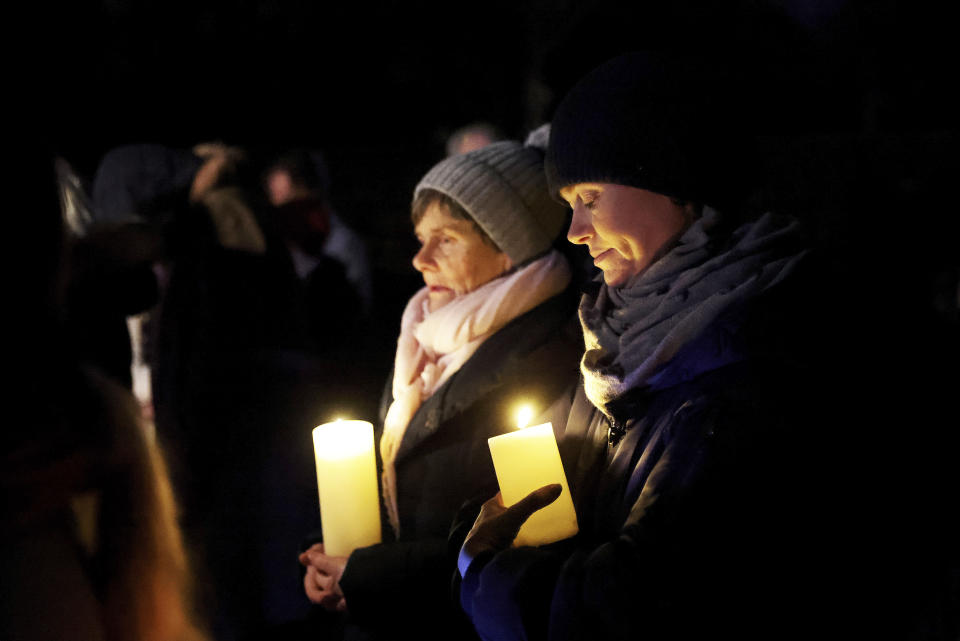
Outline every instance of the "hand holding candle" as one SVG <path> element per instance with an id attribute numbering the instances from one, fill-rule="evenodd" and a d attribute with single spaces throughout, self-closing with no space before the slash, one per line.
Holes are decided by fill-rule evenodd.
<path id="1" fill-rule="evenodd" d="M 532 514 L 554 502 L 562 491 L 560 484 L 552 484 L 538 489 L 508 508 L 503 505 L 501 494 L 499 493 L 484 503 L 473 526 L 467 535 L 458 558 L 458 566 L 461 576 L 465 576 L 474 558 L 487 551 L 500 551 L 512 546 L 520 529 Z"/>
<path id="2" fill-rule="evenodd" d="M 313 434 L 325 553 L 331 556 L 346 557 L 356 548 L 381 542 L 379 496 L 374 449 L 373 427 L 369 422 L 338 420 L 315 427 Z"/>
<path id="3" fill-rule="evenodd" d="M 520 528 L 513 545 L 540 545 L 564 539 L 574 535 L 579 531 L 576 516 L 551 423 L 545 423 L 488 439 L 488 441 L 501 492 L 503 506 L 508 508 L 518 503 L 534 491 L 552 484 L 559 484 L 561 488 L 560 496 L 547 506 L 534 512 Z M 526 407 L 520 420 L 521 428 L 529 420 L 532 412 Z"/>

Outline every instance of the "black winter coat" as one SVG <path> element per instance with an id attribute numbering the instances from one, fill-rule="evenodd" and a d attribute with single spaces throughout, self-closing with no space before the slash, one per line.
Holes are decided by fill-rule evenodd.
<path id="1" fill-rule="evenodd" d="M 518 402 L 524 402 L 544 410 L 558 398 L 570 396 L 579 378 L 578 360 L 582 353 L 582 339 L 575 315 L 575 295 L 568 290 L 521 316 L 487 339 L 461 368 L 417 410 L 406 431 L 396 458 L 400 539 L 353 551 L 340 582 L 350 613 L 350 620 L 372 638 L 451 639 L 474 636 L 454 600 L 450 598 L 450 581 L 455 569 L 459 542 L 447 542 L 453 518 L 466 502 L 484 500 L 499 491 L 486 439 L 513 429 Z M 385 531 L 385 541 L 393 534 Z"/>
<path id="2" fill-rule="evenodd" d="M 870 632 L 890 632 L 905 602 L 903 543 L 918 524 L 901 527 L 896 521 L 915 511 L 916 494 L 903 459 L 875 456 L 884 433 L 869 407 L 890 407 L 891 398 L 872 400 L 869 373 L 858 365 L 848 329 L 838 315 L 823 323 L 824 309 L 836 314 L 842 301 L 830 300 L 815 286 L 802 283 L 780 288 L 725 315 L 677 353 L 652 387 L 636 392 L 619 407 L 624 436 L 612 446 L 607 440 L 612 425 L 579 390 L 566 422 L 561 452 L 581 525 L 578 537 L 549 546 L 516 548 L 475 557 L 458 589 L 463 607 L 485 640 L 536 639 L 564 640 L 746 638 L 879 638 Z M 472 513 L 461 520 L 461 537 L 473 522 Z M 914 446 L 898 438 L 898 448 Z M 895 460 L 897 470 L 882 469 Z"/>

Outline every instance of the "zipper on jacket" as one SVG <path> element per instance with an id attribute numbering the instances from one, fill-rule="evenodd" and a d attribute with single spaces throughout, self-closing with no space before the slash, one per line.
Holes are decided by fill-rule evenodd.
<path id="1" fill-rule="evenodd" d="M 608 432 L 607 434 L 608 444 L 612 447 L 616 446 L 619 441 L 624 435 L 626 431 L 626 423 L 618 421 L 614 418 L 608 418 Z"/>

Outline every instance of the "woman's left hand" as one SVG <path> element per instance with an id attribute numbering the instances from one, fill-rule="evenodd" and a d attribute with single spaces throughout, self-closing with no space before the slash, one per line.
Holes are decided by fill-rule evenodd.
<path id="1" fill-rule="evenodd" d="M 344 612 L 347 608 L 345 598 L 339 586 L 339 581 L 344 571 L 347 561 L 347 557 L 330 556 L 324 553 L 323 543 L 317 543 L 299 555 L 299 562 L 307 568 L 304 580 L 304 588 L 309 599 L 330 611 Z"/>

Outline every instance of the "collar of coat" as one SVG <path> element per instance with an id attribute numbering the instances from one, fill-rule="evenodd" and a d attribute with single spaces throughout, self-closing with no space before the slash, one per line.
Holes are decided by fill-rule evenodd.
<path id="1" fill-rule="evenodd" d="M 582 350 L 575 318 L 575 302 L 569 289 L 512 321 L 486 340 L 463 366 L 432 395 L 422 403 L 412 418 L 397 452 L 396 461 L 401 461 L 419 444 L 434 434 L 447 422 L 502 385 L 511 384 L 516 375 L 531 365 L 526 361 L 531 353 L 566 329 L 572 332 L 568 354 L 562 349 L 547 356 L 553 362 L 569 361 L 575 369 L 577 356 Z M 545 376 L 553 376 L 554 372 L 544 371 Z"/>

